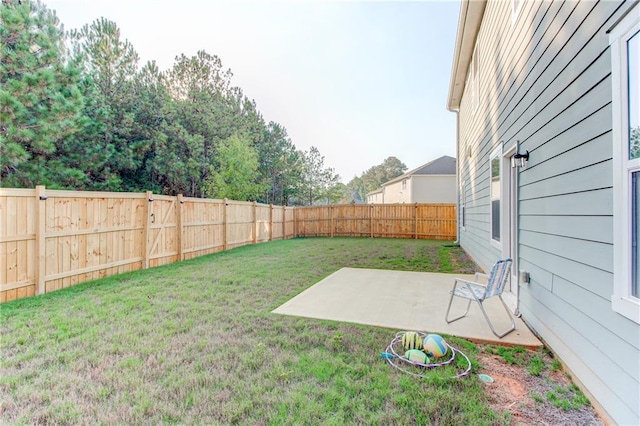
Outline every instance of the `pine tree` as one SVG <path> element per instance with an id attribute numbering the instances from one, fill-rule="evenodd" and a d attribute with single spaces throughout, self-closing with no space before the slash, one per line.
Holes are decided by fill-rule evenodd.
<path id="1" fill-rule="evenodd" d="M 122 40 L 118 26 L 114 22 L 102 18 L 71 32 L 74 57 L 83 66 L 84 76 L 84 96 L 90 100 L 84 113 L 91 119 L 83 130 L 83 140 L 80 144 L 85 150 L 90 151 L 91 160 L 89 171 L 92 189 L 113 190 L 137 190 L 135 183 L 137 174 L 141 168 L 144 156 L 149 148 L 147 139 L 138 132 L 139 125 L 137 121 L 138 99 L 136 95 L 134 81 L 136 76 L 139 57 L 132 45 L 126 40 Z"/>
<path id="2" fill-rule="evenodd" d="M 339 176 L 335 173 L 334 169 L 324 165 L 325 157 L 320 154 L 318 148 L 312 146 L 309 150 L 303 154 L 303 170 L 301 186 L 299 194 L 301 202 L 308 205 L 321 204 L 328 204 L 330 201 L 329 190 L 335 186 L 339 181 Z"/>
<path id="3" fill-rule="evenodd" d="M 3 56 L 0 71 L 0 178 L 2 186 L 29 187 L 40 184 L 56 187 L 80 187 L 85 177 L 80 166 L 68 161 L 60 152 L 65 150 L 64 139 L 77 131 L 80 124 L 83 101 L 78 85 L 79 79 L 79 68 L 67 58 L 63 29 L 54 13 L 38 1 L 12 1 L 4 0 L 0 6 L 1 25 L 0 30 L 0 39 Z"/>
<path id="4" fill-rule="evenodd" d="M 300 154 L 295 148 L 284 127 L 277 123 L 271 121 L 263 130 L 264 134 L 257 148 L 259 159 L 259 171 L 264 183 L 265 191 L 261 196 L 261 201 L 283 205 L 287 204 L 289 197 L 293 194 L 295 183 L 300 178 Z"/>

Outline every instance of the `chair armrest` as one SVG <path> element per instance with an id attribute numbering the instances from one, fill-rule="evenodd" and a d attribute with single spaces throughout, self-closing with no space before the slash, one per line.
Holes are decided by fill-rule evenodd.
<path id="1" fill-rule="evenodd" d="M 454 286 L 453 293 L 458 285 L 458 283 L 462 283 L 468 290 L 473 296 L 476 300 L 480 301 L 484 300 L 484 295 L 481 297 L 477 297 L 475 291 L 474 293 L 473 288 L 482 289 L 483 292 L 486 292 L 486 285 L 484 284 L 460 278 L 454 278 Z"/>
<path id="2" fill-rule="evenodd" d="M 468 280 L 461 278 L 455 278 L 455 283 L 459 282 L 463 283 L 468 286 L 472 286 L 486 288 L 486 284 L 480 283 L 473 281 Z"/>
<path id="3" fill-rule="evenodd" d="M 488 281 L 489 277 L 489 275 L 487 274 L 476 272 L 474 276 L 476 281 L 480 278 L 482 278 Z"/>

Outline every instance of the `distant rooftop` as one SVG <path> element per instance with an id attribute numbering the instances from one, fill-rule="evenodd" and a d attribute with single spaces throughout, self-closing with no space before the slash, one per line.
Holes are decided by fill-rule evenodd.
<path id="1" fill-rule="evenodd" d="M 415 175 L 456 175 L 456 158 L 448 156 L 443 156 L 432 161 L 422 165 L 382 184 L 381 187 L 368 193 L 367 196 L 373 195 L 377 193 L 381 193 L 383 187 L 390 184 Z"/>
<path id="2" fill-rule="evenodd" d="M 383 186 L 403 179 L 415 175 L 456 175 L 456 158 L 448 156 L 443 156 L 432 161 L 422 165 L 414 169 L 383 184 Z"/>

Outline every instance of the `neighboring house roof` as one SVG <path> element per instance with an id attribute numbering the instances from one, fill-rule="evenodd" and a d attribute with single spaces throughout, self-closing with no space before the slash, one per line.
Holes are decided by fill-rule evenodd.
<path id="1" fill-rule="evenodd" d="M 451 111 L 457 111 L 459 108 L 466 81 L 467 72 L 473 56 L 473 52 L 477 36 L 483 16 L 486 4 L 486 0 L 462 0 L 461 2 L 456 41 L 451 74 L 449 93 L 447 104 L 447 109 Z"/>
<path id="2" fill-rule="evenodd" d="M 402 180 L 415 175 L 456 175 L 456 158 L 448 156 L 443 156 L 439 158 L 418 167 L 402 175 L 388 181 L 383 184 L 383 186 Z"/>
<path id="3" fill-rule="evenodd" d="M 379 188 L 366 194 L 368 196 L 374 195 L 380 193 L 384 192 L 383 191 L 382 188 Z"/>

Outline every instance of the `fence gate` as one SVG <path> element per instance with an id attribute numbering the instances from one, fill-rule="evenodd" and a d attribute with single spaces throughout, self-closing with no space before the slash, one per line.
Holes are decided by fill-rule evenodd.
<path id="1" fill-rule="evenodd" d="M 179 260 L 178 215 L 179 204 L 176 197 L 157 195 L 154 194 L 149 197 L 148 219 L 147 251 L 148 267 L 153 267 L 175 262 Z"/>

